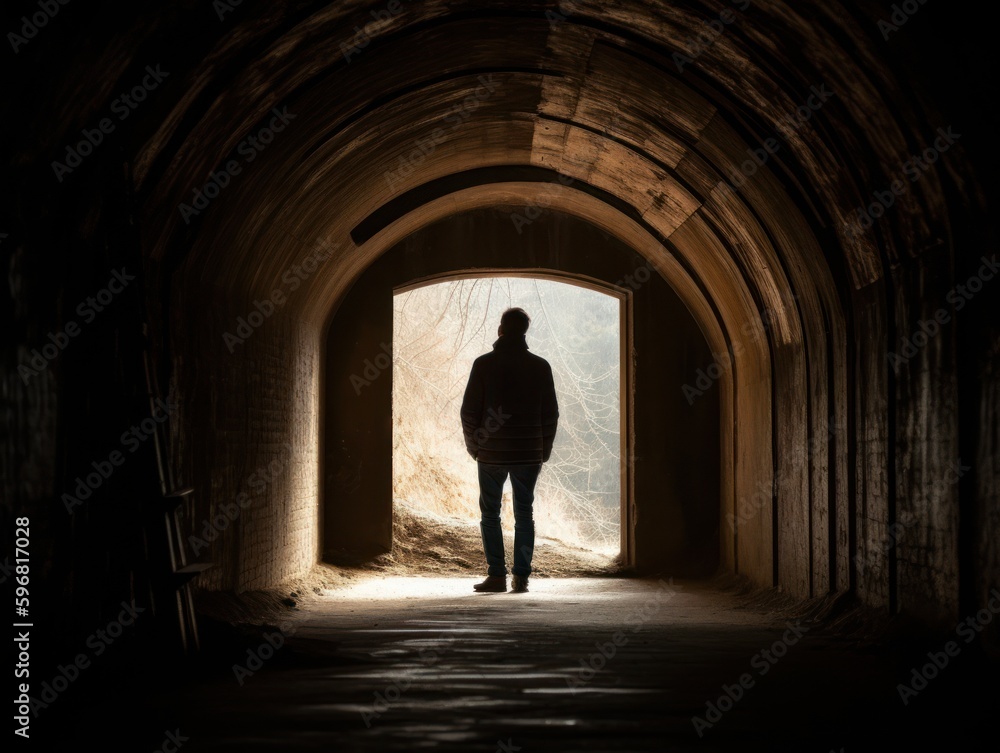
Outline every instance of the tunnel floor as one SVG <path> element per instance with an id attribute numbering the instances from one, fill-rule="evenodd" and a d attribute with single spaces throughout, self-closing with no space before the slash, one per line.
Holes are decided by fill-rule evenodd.
<path id="1" fill-rule="evenodd" d="M 179 688 L 155 687 L 147 702 L 158 711 L 157 729 L 180 732 L 183 751 L 567 751 L 838 751 L 896 749 L 911 743 L 926 751 L 931 740 L 994 736 L 998 708 L 995 667 L 988 672 L 969 648 L 904 707 L 896 687 L 929 646 L 862 645 L 791 614 L 746 607 L 736 595 L 705 583 L 611 578 L 551 578 L 532 580 L 528 594 L 477 594 L 470 591 L 474 578 L 375 577 L 303 600 L 284 623 L 264 628 L 214 671 Z M 77 724 L 77 740 L 87 733 Z"/>

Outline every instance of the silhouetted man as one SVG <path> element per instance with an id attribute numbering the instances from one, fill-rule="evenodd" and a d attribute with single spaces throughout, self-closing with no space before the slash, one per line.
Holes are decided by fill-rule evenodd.
<path id="1" fill-rule="evenodd" d="M 505 592 L 507 572 L 500 520 L 502 488 L 509 473 L 511 478 L 515 526 L 512 592 L 526 592 L 534 544 L 533 502 L 535 485 L 543 463 L 549 459 L 557 428 L 558 408 L 551 368 L 546 360 L 529 352 L 525 338 L 530 322 L 529 316 L 521 308 L 510 308 L 503 313 L 493 351 L 477 358 L 472 367 L 461 410 L 464 438 L 469 454 L 478 461 L 482 539 L 488 567 L 487 579 L 473 587 L 476 591 Z"/>

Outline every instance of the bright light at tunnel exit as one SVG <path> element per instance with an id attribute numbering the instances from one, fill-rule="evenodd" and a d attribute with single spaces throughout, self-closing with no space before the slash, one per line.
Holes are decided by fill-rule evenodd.
<path id="1" fill-rule="evenodd" d="M 478 537 L 479 491 L 476 465 L 465 449 L 459 412 L 473 360 L 492 349 L 503 310 L 521 306 L 532 320 L 526 338 L 530 352 L 545 358 L 552 367 L 560 413 L 558 429 L 550 459 L 544 466 L 535 490 L 536 556 L 541 547 L 565 545 L 612 558 L 621 552 L 622 467 L 621 462 L 621 301 L 618 297 L 570 283 L 526 277 L 484 277 L 448 280 L 405 290 L 394 295 L 393 332 L 393 498 L 397 515 L 401 508 L 441 526 L 473 527 Z M 502 519 L 508 556 L 514 539 L 510 479 L 504 489 Z"/>

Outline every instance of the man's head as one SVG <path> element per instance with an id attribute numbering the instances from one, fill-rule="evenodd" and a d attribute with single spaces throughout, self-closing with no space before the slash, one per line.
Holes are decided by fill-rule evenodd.
<path id="1" fill-rule="evenodd" d="M 509 308 L 502 315 L 500 325 L 498 329 L 498 335 L 502 336 L 507 335 L 514 337 L 519 337 L 525 335 L 529 327 L 530 322 L 530 318 L 526 312 L 520 308 Z"/>

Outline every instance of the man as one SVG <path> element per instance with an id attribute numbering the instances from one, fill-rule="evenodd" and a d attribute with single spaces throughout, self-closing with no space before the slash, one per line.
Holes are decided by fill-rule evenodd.
<path id="1" fill-rule="evenodd" d="M 503 313 L 493 351 L 477 358 L 472 367 L 461 410 L 464 438 L 469 453 L 478 463 L 482 539 L 488 567 L 488 578 L 474 586 L 474 590 L 484 592 L 506 592 L 507 572 L 500 520 L 502 488 L 509 473 L 511 478 L 515 524 L 512 592 L 527 592 L 534 542 L 533 502 L 535 485 L 543 462 L 549 459 L 557 428 L 558 408 L 551 367 L 546 360 L 529 352 L 525 338 L 530 322 L 529 316 L 521 308 L 510 308 Z"/>

